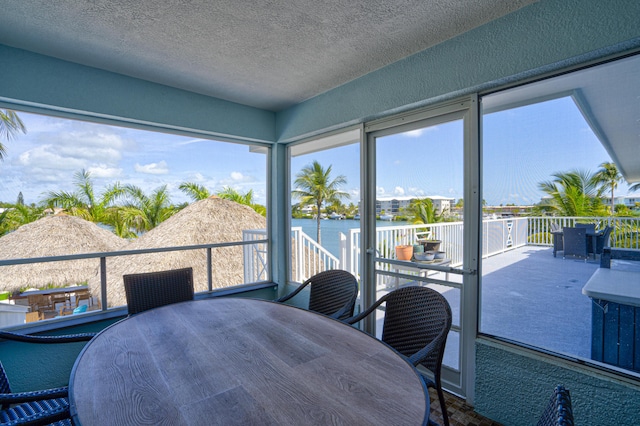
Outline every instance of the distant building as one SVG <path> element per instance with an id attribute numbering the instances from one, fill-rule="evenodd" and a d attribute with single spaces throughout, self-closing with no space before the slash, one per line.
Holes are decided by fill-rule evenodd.
<path id="1" fill-rule="evenodd" d="M 618 196 L 614 197 L 614 201 L 615 205 L 621 204 L 624 205 L 630 209 L 636 208 L 636 203 L 640 203 L 640 194 L 634 195 Z M 610 197 L 603 197 L 603 201 L 606 206 L 610 206 L 611 202 Z"/>
<path id="2" fill-rule="evenodd" d="M 450 198 L 439 196 L 428 196 L 424 197 L 407 196 L 403 197 L 381 197 L 376 199 L 376 215 L 380 215 L 384 210 L 384 214 L 396 216 L 402 213 L 403 209 L 409 206 L 412 200 L 417 199 L 430 199 L 432 202 L 436 212 L 439 215 L 445 213 L 446 215 L 450 213 L 455 200 L 454 198 Z"/>

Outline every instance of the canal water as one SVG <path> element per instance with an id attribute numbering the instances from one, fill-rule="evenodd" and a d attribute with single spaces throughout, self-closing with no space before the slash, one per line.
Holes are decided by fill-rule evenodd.
<path id="1" fill-rule="evenodd" d="M 339 232 L 348 235 L 349 229 L 359 229 L 360 225 L 360 220 L 322 220 L 320 225 L 322 246 L 335 256 L 339 257 Z M 303 232 L 308 235 L 311 239 L 316 240 L 317 232 L 317 223 L 315 219 L 291 219 L 292 227 L 302 227 Z M 409 222 L 383 221 L 377 221 L 376 226 L 378 227 L 407 225 Z"/>

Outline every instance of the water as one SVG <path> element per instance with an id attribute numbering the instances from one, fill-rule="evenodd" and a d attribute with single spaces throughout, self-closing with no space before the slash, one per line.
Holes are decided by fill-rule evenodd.
<path id="1" fill-rule="evenodd" d="M 359 229 L 360 225 L 360 221 L 356 220 L 321 220 L 321 234 L 322 246 L 335 256 L 339 257 L 339 232 L 348 235 L 349 229 Z M 316 240 L 317 232 L 317 223 L 315 219 L 291 219 L 292 227 L 301 227 L 304 233 L 308 235 L 311 239 Z M 377 221 L 376 224 L 377 227 L 406 225 L 408 222 L 384 221 Z"/>

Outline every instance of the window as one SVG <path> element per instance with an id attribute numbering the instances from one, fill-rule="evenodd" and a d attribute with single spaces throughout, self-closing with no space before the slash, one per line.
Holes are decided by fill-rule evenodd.
<path id="1" fill-rule="evenodd" d="M 633 192 L 633 183 L 640 181 L 640 158 L 638 154 L 638 94 L 637 76 L 640 71 L 640 57 L 634 56 L 485 96 L 482 100 L 483 182 L 483 205 L 481 307 L 480 332 L 592 362 L 602 362 L 640 372 L 640 366 L 604 360 L 598 354 L 604 344 L 606 352 L 627 344 L 603 335 L 602 320 L 608 308 L 601 301 L 589 298 L 583 289 L 599 268 L 603 245 L 615 248 L 639 248 L 638 231 L 640 224 L 639 211 L 623 203 Z M 630 261 L 611 265 L 615 269 L 635 270 L 640 281 L 640 263 Z M 605 241 L 599 241 L 595 235 L 604 232 L 608 226 L 611 232 Z M 576 235 L 572 230 L 581 226 L 593 227 Z"/>
<path id="2" fill-rule="evenodd" d="M 332 269 L 344 269 L 359 277 L 358 257 L 353 251 L 357 245 L 349 239 L 359 238 L 360 224 L 359 220 L 360 180 L 360 129 L 352 129 L 299 144 L 290 146 L 291 192 L 292 196 L 291 203 L 292 218 L 291 225 L 292 244 L 290 277 L 292 282 L 302 282 L 321 271 Z"/>
<path id="3" fill-rule="evenodd" d="M 267 149 L 229 142 L 61 118 L 16 111 L 26 131 L 17 130 L 10 140 L 2 140 L 6 153 L 0 167 L 0 283 L 0 289 L 9 303 L 0 304 L 0 317 L 5 317 L 4 326 L 126 305 L 122 281 L 123 274 L 189 267 L 193 267 L 196 293 L 265 281 L 270 278 L 266 245 L 266 179 Z M 95 253 L 89 258 L 13 265 L 10 260 L 73 255 Z M 144 252 L 115 256 L 108 253 L 133 250 Z M 184 246 L 198 246 L 184 251 Z M 105 265 L 106 277 L 100 275 Z"/>

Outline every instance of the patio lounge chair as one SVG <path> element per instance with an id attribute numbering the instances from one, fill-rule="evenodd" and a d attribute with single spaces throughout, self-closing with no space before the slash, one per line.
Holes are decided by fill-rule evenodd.
<path id="1" fill-rule="evenodd" d="M 549 401 L 544 411 L 536 426 L 573 426 L 574 424 L 571 399 L 569 391 L 559 384 L 554 390 L 554 392 Z"/>
<path id="2" fill-rule="evenodd" d="M 355 304 L 358 292 L 358 283 L 356 278 L 352 274 L 347 271 L 341 270 L 327 270 L 319 273 L 308 279 L 294 291 L 274 301 L 279 302 L 284 302 L 289 300 L 299 293 L 305 286 L 310 286 L 309 303 L 308 309 L 314 312 L 329 316 L 333 318 L 343 320 L 352 316 L 354 312 Z"/>
<path id="3" fill-rule="evenodd" d="M 367 309 L 360 314 L 344 321 L 351 324 L 355 324 L 376 310 L 381 304 L 386 302 L 385 313 L 381 340 L 391 346 L 408 359 L 414 366 L 422 365 L 432 373 L 435 379 L 422 375 L 426 385 L 436 389 L 441 407 L 444 424 L 448 426 L 449 422 L 441 382 L 441 369 L 447 336 L 451 326 L 452 315 L 449 303 L 441 294 L 434 290 L 426 287 L 409 286 L 395 290 L 383 296 Z"/>
<path id="4" fill-rule="evenodd" d="M 586 229 L 579 227 L 576 228 L 572 227 L 563 227 L 563 259 L 567 256 L 573 256 L 585 259 L 586 262 L 588 256 L 587 247 L 587 242 Z"/>
<path id="5" fill-rule="evenodd" d="M 36 391 L 12 393 L 7 375 L 1 362 L 0 365 L 0 424 L 21 425 L 19 424 L 41 425 L 54 423 L 58 426 L 71 425 L 67 386 Z M 95 333 L 82 333 L 70 335 L 52 336 L 45 336 L 27 335 L 3 331 L 0 331 L 0 339 L 12 340 L 29 343 L 38 343 L 53 344 L 88 341 L 95 336 Z"/>
<path id="6" fill-rule="evenodd" d="M 194 296 L 193 273 L 191 268 L 190 268 L 134 274 L 123 275 L 125 293 L 129 315 L 133 315 L 154 308 L 174 303 L 193 300 Z"/>

